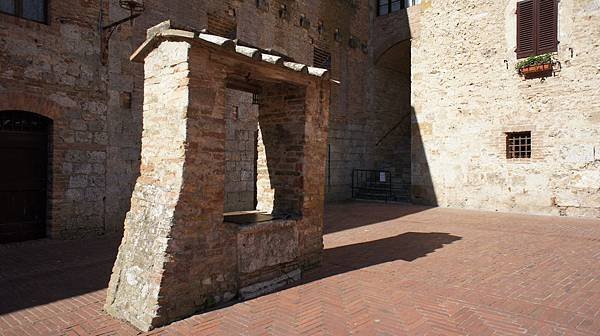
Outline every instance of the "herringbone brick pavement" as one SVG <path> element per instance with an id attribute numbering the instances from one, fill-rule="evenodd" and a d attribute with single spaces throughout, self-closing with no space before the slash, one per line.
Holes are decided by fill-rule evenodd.
<path id="1" fill-rule="evenodd" d="M 269 295 L 191 317 L 149 333 L 156 335 L 496 335 L 600 335 L 600 220 L 528 216 L 386 204 L 349 203 L 327 206 L 324 262 L 322 266 L 305 274 L 302 283 Z M 106 286 L 118 244 L 116 236 L 92 240 L 66 242 L 42 241 L 0 246 L 0 335 L 134 335 L 138 332 L 126 324 L 111 318 L 101 311 Z"/>

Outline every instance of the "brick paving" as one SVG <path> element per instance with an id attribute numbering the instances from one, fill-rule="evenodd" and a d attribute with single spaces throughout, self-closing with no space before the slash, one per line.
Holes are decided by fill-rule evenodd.
<path id="1" fill-rule="evenodd" d="M 152 332 L 161 335 L 491 335 L 600 335 L 600 220 L 531 216 L 372 203 L 347 203 L 328 206 L 325 242 L 325 260 L 321 267 L 307 273 L 302 283 L 279 292 L 188 318 Z M 101 311 L 106 287 L 118 244 L 118 237 L 104 237 L 99 239 L 80 241 L 39 241 L 0 246 L 0 335 L 136 335 L 137 331 L 124 323 L 109 317 Z"/>

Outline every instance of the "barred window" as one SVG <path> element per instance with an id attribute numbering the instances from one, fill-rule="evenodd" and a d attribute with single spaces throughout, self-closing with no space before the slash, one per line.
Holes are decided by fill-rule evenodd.
<path id="1" fill-rule="evenodd" d="M 0 12 L 18 17 L 29 20 L 43 23 L 47 23 L 47 0 L 0 0 Z"/>
<path id="2" fill-rule="evenodd" d="M 507 158 L 510 159 L 531 158 L 532 150 L 532 142 L 531 131 L 525 132 L 511 132 L 506 134 Z"/>

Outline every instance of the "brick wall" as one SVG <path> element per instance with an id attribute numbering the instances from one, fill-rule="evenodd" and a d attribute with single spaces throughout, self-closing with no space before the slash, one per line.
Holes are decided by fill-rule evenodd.
<path id="1" fill-rule="evenodd" d="M 134 183 L 139 174 L 142 125 L 142 102 L 143 72 L 141 65 L 131 63 L 128 58 L 144 39 L 147 28 L 169 18 L 179 25 L 198 28 L 208 28 L 210 14 L 212 27 L 225 28 L 236 26 L 238 38 L 262 47 L 276 49 L 300 61 L 311 64 L 314 43 L 332 52 L 334 76 L 343 83 L 334 89 L 333 120 L 336 131 L 330 140 L 334 152 L 355 152 L 352 156 L 336 156 L 332 162 L 332 184 L 330 195 L 337 199 L 349 197 L 348 174 L 352 167 L 363 165 L 362 161 L 353 161 L 367 149 L 347 140 L 354 136 L 352 128 L 360 127 L 361 121 L 352 121 L 354 113 L 364 110 L 362 83 L 353 79 L 362 78 L 359 69 L 365 70 L 367 55 L 358 49 L 349 48 L 348 39 L 352 34 L 367 42 L 367 5 L 362 3 L 356 8 L 347 1 L 268 1 L 268 5 L 257 8 L 256 1 L 170 1 L 168 5 L 156 0 L 145 1 L 146 11 L 131 24 L 126 22 L 113 33 L 109 46 L 107 64 L 102 63 L 101 33 L 98 25 L 113 22 L 128 15 L 114 0 L 83 1 L 50 1 L 48 26 L 0 14 L 0 45 L 5 52 L 0 55 L 3 66 L 0 70 L 0 94 L 14 101 L 46 101 L 33 111 L 48 116 L 51 104 L 56 105 L 53 158 L 49 232 L 52 237 L 76 237 L 122 230 Z M 339 27 L 343 37 L 339 43 L 333 40 L 333 33 Z M 288 15 L 280 17 L 281 4 L 287 4 Z M 301 26 L 300 15 L 305 16 L 312 24 Z M 320 34 L 317 30 L 318 21 L 323 21 L 325 28 Z M 20 105 L 24 109 L 34 105 L 28 103 Z M 13 103 L 10 108 L 20 108 Z"/>
<path id="2" fill-rule="evenodd" d="M 327 79 L 280 68 L 223 50 L 216 51 L 193 39 L 182 41 L 158 41 L 145 59 L 144 104 L 144 124 L 140 170 L 125 223 L 125 232 L 111 279 L 105 308 L 112 315 L 126 320 L 143 330 L 160 326 L 231 299 L 235 296 L 249 297 L 271 291 L 299 278 L 303 269 L 321 260 L 324 201 L 324 161 L 329 105 Z M 261 87 L 259 120 L 261 124 L 270 182 L 273 188 L 273 213 L 289 215 L 282 219 L 248 225 L 227 224 L 223 215 L 226 183 L 227 97 L 231 92 L 225 87 L 237 78 L 244 78 L 249 73 L 253 85 Z"/>

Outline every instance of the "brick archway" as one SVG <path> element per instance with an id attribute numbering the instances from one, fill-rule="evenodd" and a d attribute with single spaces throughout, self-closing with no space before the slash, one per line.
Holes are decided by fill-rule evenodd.
<path id="1" fill-rule="evenodd" d="M 13 92 L 9 92 L 7 93 L 0 93 L 0 110 L 15 110 L 26 111 L 38 114 L 52 120 L 56 120 L 60 118 L 60 113 L 61 109 L 59 105 L 48 99 L 40 96 Z"/>
<path id="2" fill-rule="evenodd" d="M 18 92 L 9 92 L 5 93 L 0 93 L 0 111 L 23 111 L 33 113 L 42 116 L 51 120 L 50 127 L 48 131 L 49 136 L 48 141 L 49 146 L 48 151 L 47 201 L 46 208 L 46 233 L 48 237 L 53 238 L 56 236 L 59 229 L 54 221 L 59 210 L 54 200 L 63 192 L 61 186 L 57 185 L 54 181 L 60 180 L 62 176 L 56 163 L 60 161 L 57 155 L 55 139 L 57 139 L 57 123 L 60 123 L 62 108 L 56 103 L 44 97 L 36 95 L 26 94 Z"/>

